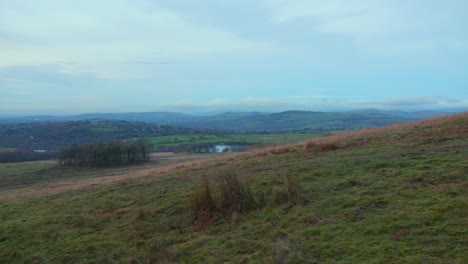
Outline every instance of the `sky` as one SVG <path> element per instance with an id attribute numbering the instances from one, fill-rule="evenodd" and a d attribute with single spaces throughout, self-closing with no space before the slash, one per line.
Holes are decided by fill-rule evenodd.
<path id="1" fill-rule="evenodd" d="M 335 111 L 370 108 L 409 111 L 455 109 L 468 110 L 468 1 L 462 0 L 201 0 L 0 0 L 0 115 L 77 114 L 82 113 L 172 111 L 191 113 L 218 111 L 267 111 L 272 112 L 288 110 Z"/>

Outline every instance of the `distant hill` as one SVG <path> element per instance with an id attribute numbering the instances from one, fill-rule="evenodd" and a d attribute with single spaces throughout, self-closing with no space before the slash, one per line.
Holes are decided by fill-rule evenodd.
<path id="1" fill-rule="evenodd" d="M 21 122 L 51 122 L 68 121 L 91 120 L 96 119 L 117 120 L 137 122 L 146 122 L 164 124 L 169 124 L 194 128 L 221 129 L 225 130 L 242 131 L 285 130 L 310 129 L 355 129 L 369 127 L 374 127 L 443 115 L 448 113 L 435 111 L 408 112 L 398 111 L 382 111 L 374 109 L 365 109 L 356 111 L 338 112 L 288 111 L 276 113 L 250 112 L 229 112 L 213 115 L 197 116 L 173 112 L 153 112 L 131 113 L 97 113 L 68 116 L 36 116 L 9 118 L 0 119 L 0 122 L 20 123 Z"/>
<path id="2" fill-rule="evenodd" d="M 288 111 L 277 113 L 254 113 L 239 115 L 234 115 L 230 113 L 212 116 L 196 117 L 184 120 L 183 124 L 188 127 L 222 129 L 240 131 L 284 130 L 311 129 L 320 129 L 341 130 L 356 129 L 370 127 L 375 127 L 404 122 L 430 117 L 438 116 L 446 114 L 442 112 L 416 112 L 412 113 L 402 112 L 389 112 L 370 109 L 371 110 L 364 110 L 344 112 L 323 112 L 301 111 Z M 173 123 L 177 124 L 178 120 Z"/>
<path id="3" fill-rule="evenodd" d="M 48 115 L 34 116 L 16 117 L 0 118 L 0 122 L 5 123 L 12 123 L 35 122 L 54 122 L 73 121 L 88 120 L 99 119 L 114 120 L 136 122 L 168 123 L 170 123 L 176 120 L 180 121 L 191 118 L 193 116 L 187 114 L 172 112 L 136 112 L 134 113 L 93 113 L 77 115 L 63 116 L 56 116 Z"/>
<path id="4" fill-rule="evenodd" d="M 7 148 L 35 150 L 44 150 L 55 151 L 75 143 L 78 144 L 96 142 L 104 142 L 139 137 L 149 137 L 198 133 L 200 130 L 169 125 L 161 125 L 153 123 L 135 122 L 107 120 L 88 120 L 86 121 L 46 122 L 13 123 L 9 124 L 0 124 L 0 147 Z"/>

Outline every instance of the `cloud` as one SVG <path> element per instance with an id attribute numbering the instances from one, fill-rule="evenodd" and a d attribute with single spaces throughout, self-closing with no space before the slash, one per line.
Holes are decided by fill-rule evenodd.
<path id="1" fill-rule="evenodd" d="M 274 48 L 274 44 L 246 39 L 215 25 L 197 24 L 182 16 L 149 0 L 126 1 L 122 0 L 85 1 L 63 1 L 45 0 L 38 4 L 34 1 L 15 1 L 2 3 L 0 10 L 0 32 L 2 32 L 0 50 L 9 51 L 1 53 L 0 67 L 27 65 L 57 64 L 68 72 L 93 72 L 107 78 L 119 78 L 131 74 L 122 62 L 129 61 L 189 61 L 195 58 L 215 57 L 224 54 L 260 53 Z M 76 63 L 57 63 L 62 61 L 73 61 Z"/>
<path id="2" fill-rule="evenodd" d="M 466 100 L 457 99 L 444 96 L 414 96 L 410 97 L 401 97 L 382 100 L 363 101 L 359 101 L 349 102 L 351 104 L 359 106 L 388 108 L 389 107 L 397 108 L 412 107 L 468 107 Z"/>
<path id="3" fill-rule="evenodd" d="M 153 108 L 157 110 L 172 111 L 181 111 L 189 113 L 198 112 L 225 111 L 257 111 L 274 112 L 290 110 L 315 110 L 313 111 L 339 110 L 343 109 L 342 105 L 337 104 L 336 101 L 327 102 L 327 98 L 332 98 L 334 97 L 323 95 L 305 95 L 303 96 L 288 96 L 284 97 L 280 96 L 276 97 L 247 97 L 236 100 L 229 100 L 225 98 L 220 98 L 204 103 L 189 101 L 177 101 L 156 105 Z"/>
<path id="4" fill-rule="evenodd" d="M 78 109 L 82 112 L 99 109 L 106 111 L 150 111 L 169 108 L 175 111 L 192 107 L 215 109 L 291 109 L 318 110 L 381 107 L 390 108 L 466 106 L 468 43 L 466 11 L 468 7 L 468 1 L 402 0 L 280 0 L 240 1 L 128 0 L 73 1 L 69 0 L 26 0 L 0 1 L 0 95 L 0 107 L 6 111 L 34 106 L 37 112 L 50 108 Z M 67 98 L 83 98 L 84 102 L 67 105 Z M 91 93 L 95 100 L 84 100 Z M 46 99 L 51 95 L 56 96 L 54 100 Z"/>
<path id="5" fill-rule="evenodd" d="M 320 1 L 316 0 L 292 1 L 279 0 L 270 2 L 273 15 L 272 20 L 277 23 L 283 23 L 298 19 L 311 17 L 317 20 L 316 29 L 321 33 L 340 34 L 358 37 L 368 37 L 412 31 L 416 30 L 423 26 L 421 22 L 414 19 L 414 14 L 410 15 L 408 10 L 403 9 L 401 4 L 396 1 L 368 0 L 354 0 L 342 1 L 338 0 Z"/>
<path id="6" fill-rule="evenodd" d="M 455 33 L 460 32 L 467 26 L 465 16 L 461 10 L 468 8 L 467 4 L 460 1 L 449 1 L 445 3 L 435 1 L 363 0 L 329 0 L 325 1 L 317 0 L 265 0 L 271 14 L 271 22 L 278 24 L 285 24 L 297 22 L 307 25 L 311 30 L 323 35 L 338 36 L 349 38 L 355 46 L 363 51 L 372 52 L 376 54 L 389 54 L 426 53 L 448 49 L 467 50 L 466 39 L 466 34 L 462 35 Z"/>

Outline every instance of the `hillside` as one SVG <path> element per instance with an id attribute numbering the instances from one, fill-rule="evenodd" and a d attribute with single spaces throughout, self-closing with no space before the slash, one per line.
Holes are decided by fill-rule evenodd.
<path id="1" fill-rule="evenodd" d="M 171 170 L 131 181 L 107 185 L 96 185 L 84 189 L 45 196 L 0 201 L 0 263 L 24 262 L 59 263 L 210 263 L 360 263 L 364 262 L 389 263 L 467 263 L 468 225 L 467 211 L 468 205 L 468 113 L 403 124 L 338 134 L 305 142 L 226 156 L 201 163 L 189 163 Z M 223 179 L 227 175 L 236 176 L 243 182 L 248 182 L 246 195 L 252 195 L 251 209 L 226 211 L 218 215 L 210 215 L 202 221 L 193 219 L 194 193 L 205 179 L 212 184 Z M 290 189 L 299 191 L 294 200 L 289 199 Z"/>
<path id="2" fill-rule="evenodd" d="M 151 123 L 121 121 L 105 120 L 87 120 L 85 121 L 47 122 L 14 123 L 10 124 L 0 124 L 0 147 L 6 147 L 20 149 L 41 149 L 51 151 L 57 151 L 72 144 L 76 144 L 98 142 L 104 142 L 139 137 L 144 137 L 165 136 L 177 134 L 192 134 L 201 132 L 198 130 L 168 125 L 162 125 Z"/>
<path id="3" fill-rule="evenodd" d="M 162 123 L 166 123 L 170 122 L 174 120 L 183 120 L 191 117 L 192 116 L 181 113 L 169 112 L 137 112 L 133 113 L 93 113 L 77 115 L 63 116 L 46 115 L 34 116 L 8 117 L 0 118 L 0 123 L 16 123 L 39 122 L 56 122 L 75 121 L 79 121 L 97 119 L 116 120 L 120 120 L 132 122 L 145 122 Z"/>
<path id="4" fill-rule="evenodd" d="M 265 113 L 242 116 L 220 115 L 209 117 L 195 117 L 191 119 L 184 120 L 184 125 L 188 127 L 199 128 L 209 128 L 242 131 L 285 130 L 310 129 L 313 130 L 343 130 L 382 126 L 418 119 L 414 117 L 403 115 L 397 115 L 381 111 L 373 111 L 329 112 L 291 111 L 276 113 Z"/>
<path id="5" fill-rule="evenodd" d="M 374 109 L 365 109 L 356 111 L 334 112 L 290 111 L 275 113 L 249 112 L 228 112 L 220 114 L 198 116 L 171 112 L 116 113 L 100 113 L 69 116 L 37 116 L 21 117 L 5 119 L 0 118 L 0 122 L 18 123 L 19 122 L 57 122 L 87 120 L 97 119 L 112 120 L 121 120 L 135 122 L 148 122 L 164 124 L 169 124 L 193 128 L 215 129 L 239 131 L 287 130 L 302 129 L 339 130 L 375 127 L 447 114 L 446 113 L 435 111 L 409 112 L 397 111 L 382 111 Z"/>

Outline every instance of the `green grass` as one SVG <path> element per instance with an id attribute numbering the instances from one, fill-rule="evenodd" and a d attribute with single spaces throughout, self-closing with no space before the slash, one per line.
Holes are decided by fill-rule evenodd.
<path id="1" fill-rule="evenodd" d="M 95 132 L 110 132 L 115 131 L 115 128 L 109 125 L 107 126 L 95 126 L 90 128 L 90 131 Z"/>
<path id="2" fill-rule="evenodd" d="M 16 150 L 16 148 L 4 147 L 0 147 L 0 152 L 15 152 Z"/>
<path id="3" fill-rule="evenodd" d="M 256 144 L 276 144 L 298 142 L 310 139 L 316 137 L 321 136 L 316 134 L 298 134 L 288 133 L 286 134 L 238 134 L 216 135 L 175 135 L 169 136 L 153 137 L 149 138 L 150 142 L 158 146 L 174 146 L 182 144 L 193 143 L 209 143 L 232 142 L 236 142 Z"/>
<path id="4" fill-rule="evenodd" d="M 166 263 L 363 263 L 467 263 L 468 225 L 467 210 L 468 206 L 467 165 L 468 119 L 466 115 L 461 118 L 442 119 L 429 123 L 425 123 L 317 140 L 316 145 L 334 144 L 337 148 L 306 148 L 305 144 L 250 153 L 243 156 L 232 156 L 203 167 L 192 166 L 154 177 L 30 199 L 20 199 L 0 203 L 0 263 Z M 202 231 L 196 228 L 194 219 L 190 216 L 191 198 L 203 179 L 216 180 L 233 171 L 243 180 L 248 180 L 253 196 L 263 192 L 266 199 L 263 207 L 243 213 L 234 213 L 210 223 Z M 275 188 L 284 188 L 287 175 L 293 182 L 300 185 L 301 204 L 275 203 L 273 198 Z"/>

